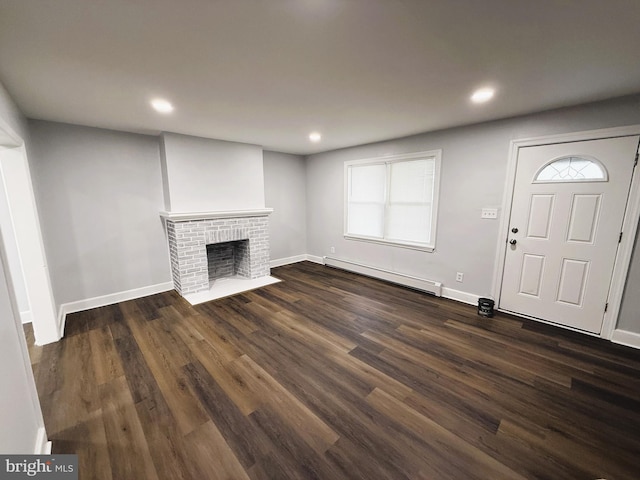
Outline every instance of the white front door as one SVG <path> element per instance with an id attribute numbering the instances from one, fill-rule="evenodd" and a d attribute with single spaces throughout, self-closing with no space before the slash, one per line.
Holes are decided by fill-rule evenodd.
<path id="1" fill-rule="evenodd" d="M 630 136 L 595 140 L 526 147 L 519 148 L 502 286 L 499 305 L 501 309 L 597 334 L 601 331 L 638 145 L 639 136 Z"/>

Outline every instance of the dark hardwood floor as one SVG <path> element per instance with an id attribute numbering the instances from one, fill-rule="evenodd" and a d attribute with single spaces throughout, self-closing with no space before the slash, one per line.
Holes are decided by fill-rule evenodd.
<path id="1" fill-rule="evenodd" d="M 334 479 L 453 479 L 457 480 L 580 479 L 637 480 L 640 476 L 640 351 L 537 323 L 500 314 L 491 319 L 478 317 L 476 308 L 307 262 L 273 269 L 273 274 L 284 281 L 261 289 L 193 307 L 171 292 L 67 316 L 66 337 L 56 344 L 31 348 L 32 361 L 48 433 L 56 453 L 78 453 L 81 479 Z"/>

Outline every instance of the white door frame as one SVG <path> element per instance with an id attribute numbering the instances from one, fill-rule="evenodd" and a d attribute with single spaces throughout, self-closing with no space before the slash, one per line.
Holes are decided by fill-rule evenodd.
<path id="1" fill-rule="evenodd" d="M 19 253 L 26 290 L 28 295 L 36 344 L 42 345 L 58 341 L 62 337 L 61 324 L 58 320 L 48 269 L 40 225 L 24 142 L 1 117 L 0 119 L 0 155 L 10 156 L 1 175 L 4 185 Z M 10 292 L 15 298 L 15 292 Z"/>
<path id="2" fill-rule="evenodd" d="M 508 227 L 510 223 L 511 211 L 515 185 L 517 161 L 520 148 L 553 144 L 601 139 L 636 135 L 640 135 L 640 125 L 627 126 L 538 137 L 512 140 L 510 144 L 510 149 L 499 230 L 497 250 L 493 281 L 492 293 L 499 311 L 500 299 L 507 247 Z M 608 305 L 600 335 L 595 335 L 611 340 L 618 318 L 627 275 L 630 263 L 640 215 L 640 167 L 634 169 L 622 227 L 623 235 L 617 253 L 609 292 Z"/>

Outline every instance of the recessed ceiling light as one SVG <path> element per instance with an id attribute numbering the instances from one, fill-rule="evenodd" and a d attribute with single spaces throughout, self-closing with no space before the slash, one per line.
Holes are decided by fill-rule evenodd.
<path id="1" fill-rule="evenodd" d="M 157 111 L 161 113 L 171 113 L 174 109 L 173 105 L 168 101 L 163 99 L 155 99 L 151 101 L 151 103 L 152 107 Z"/>
<path id="2" fill-rule="evenodd" d="M 472 102 L 477 103 L 483 103 L 488 101 L 494 97 L 495 91 L 493 88 L 482 88 L 477 90 L 472 94 L 471 98 Z"/>
<path id="3" fill-rule="evenodd" d="M 312 132 L 309 136 L 309 140 L 312 142 L 316 143 L 320 141 L 322 137 L 320 133 L 316 132 Z"/>

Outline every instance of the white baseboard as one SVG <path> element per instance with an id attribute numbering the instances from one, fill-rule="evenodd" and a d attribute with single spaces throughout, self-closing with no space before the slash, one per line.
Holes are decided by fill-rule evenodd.
<path id="1" fill-rule="evenodd" d="M 321 257 L 305 254 L 300 255 L 278 259 L 270 261 L 270 267 L 273 268 L 300 262 L 305 261 L 310 261 L 315 263 L 324 264 L 323 258 Z"/>
<path id="2" fill-rule="evenodd" d="M 622 330 L 617 329 L 612 332 L 611 341 L 615 343 L 635 348 L 640 350 L 640 334 L 638 333 Z"/>
<path id="3" fill-rule="evenodd" d="M 38 429 L 35 446 L 34 447 L 34 454 L 39 455 L 46 455 L 51 453 L 52 444 L 47 438 L 45 427 L 43 426 Z"/>
<path id="4" fill-rule="evenodd" d="M 480 296 L 446 287 L 442 287 L 442 296 L 446 298 L 458 301 L 464 303 L 472 305 L 477 305 Z"/>
<path id="5" fill-rule="evenodd" d="M 126 301 L 147 296 L 172 290 L 174 287 L 172 281 L 163 283 L 115 293 L 83 300 L 61 304 L 59 308 L 59 332 L 61 337 L 63 336 L 67 314 L 73 313 Z"/>
<path id="6" fill-rule="evenodd" d="M 376 278 L 430 293 L 438 296 L 442 296 L 442 284 L 438 282 L 405 274 L 379 268 L 333 257 L 324 256 L 324 264 L 333 267 Z"/>
<path id="7" fill-rule="evenodd" d="M 304 254 L 300 255 L 284 258 L 273 260 L 270 261 L 270 267 L 273 268 L 291 264 L 296 263 L 307 260 L 307 255 Z"/>
<path id="8" fill-rule="evenodd" d="M 32 316 L 32 312 L 29 310 L 30 311 L 20 312 L 20 316 L 22 324 L 25 324 L 32 323 L 33 318 Z"/>
<path id="9" fill-rule="evenodd" d="M 309 261 L 320 264 L 325 264 L 336 267 L 389 281 L 421 290 L 427 291 L 446 298 L 472 305 L 477 305 L 480 296 L 462 291 L 441 286 L 440 282 L 435 282 L 377 268 L 333 258 L 334 257 L 319 257 L 306 254 L 271 261 L 271 267 L 281 266 L 304 261 Z M 440 285 L 440 294 L 437 293 L 437 285 Z M 339 267 L 335 262 L 343 262 Z M 380 272 L 384 272 L 384 277 L 380 276 Z M 422 282 L 428 282 L 426 288 Z M 389 278 L 389 274 L 393 275 L 393 278 Z M 418 279 L 418 286 L 414 281 Z M 354 268 L 354 266 L 358 268 L 358 272 Z"/>
<path id="10" fill-rule="evenodd" d="M 306 260 L 311 262 L 323 265 L 325 264 L 323 257 L 306 254 Z"/>

